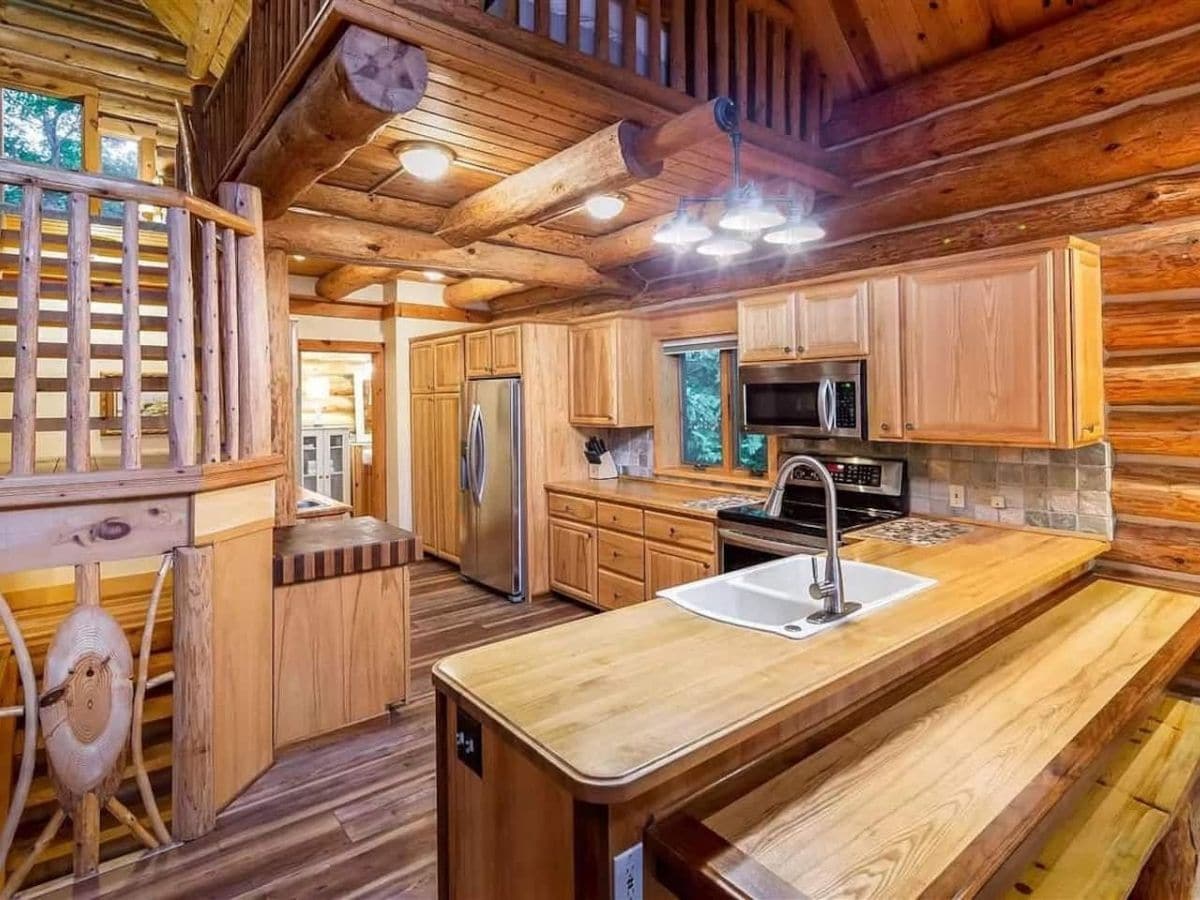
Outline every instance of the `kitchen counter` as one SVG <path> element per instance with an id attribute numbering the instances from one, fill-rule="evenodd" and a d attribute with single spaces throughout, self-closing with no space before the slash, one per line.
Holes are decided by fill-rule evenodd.
<path id="1" fill-rule="evenodd" d="M 276 586 L 281 586 L 405 565 L 422 558 L 421 538 L 373 517 L 356 517 L 303 523 L 275 529 L 273 567 Z"/>
<path id="2" fill-rule="evenodd" d="M 789 734 L 812 728 L 977 636 L 1078 574 L 1109 545 L 1097 540 L 980 526 L 963 536 L 931 548 L 867 539 L 847 546 L 843 558 L 880 564 L 935 579 L 940 583 L 922 593 L 798 642 L 716 622 L 659 599 L 448 657 L 433 668 L 438 688 L 462 705 L 478 712 L 535 758 L 574 797 L 594 803 L 624 802 L 722 753 L 785 726 Z M 607 490 L 609 499 L 654 496 L 663 486 L 620 481 Z M 678 502 L 679 494 L 657 494 L 663 503 Z"/>
<path id="3" fill-rule="evenodd" d="M 687 506 L 688 501 L 711 499 L 716 497 L 746 495 L 754 492 L 738 488 L 711 488 L 650 479 L 621 477 L 616 479 L 549 483 L 545 486 L 547 491 L 615 503 L 622 503 L 673 514 L 679 514 L 716 521 L 716 510 Z"/>

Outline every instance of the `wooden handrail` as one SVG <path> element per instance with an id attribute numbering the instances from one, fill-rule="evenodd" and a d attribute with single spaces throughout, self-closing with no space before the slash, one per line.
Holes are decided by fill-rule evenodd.
<path id="1" fill-rule="evenodd" d="M 0 184 L 40 187 L 44 191 L 56 191 L 87 194 L 94 198 L 136 202 L 172 209 L 180 209 L 246 236 L 256 234 L 253 223 L 210 202 L 176 189 L 118 177 L 65 170 L 42 165 L 3 159 L 0 163 Z"/>

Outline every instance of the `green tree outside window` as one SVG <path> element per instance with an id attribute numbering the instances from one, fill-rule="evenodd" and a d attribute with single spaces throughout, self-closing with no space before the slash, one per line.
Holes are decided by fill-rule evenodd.
<path id="1" fill-rule="evenodd" d="M 83 141 L 83 112 L 81 102 L 51 97 L 28 91 L 5 88 L 0 90 L 3 138 L 0 150 L 5 158 L 79 171 L 82 167 Z M 45 209 L 62 210 L 66 208 L 66 194 L 49 191 L 45 196 Z M 20 187 L 9 185 L 4 189 L 4 203 L 20 204 Z"/>
<path id="2" fill-rule="evenodd" d="M 724 456 L 724 438 L 726 427 L 731 429 L 736 458 L 727 467 L 759 473 L 767 471 L 767 444 L 765 435 L 747 433 L 740 428 L 740 415 L 737 408 L 740 387 L 737 382 L 737 360 L 734 351 L 714 349 L 690 351 L 680 355 L 681 460 L 684 464 L 709 468 L 727 468 Z M 723 389 L 722 368 L 728 366 L 732 385 L 733 403 L 727 404 Z"/>

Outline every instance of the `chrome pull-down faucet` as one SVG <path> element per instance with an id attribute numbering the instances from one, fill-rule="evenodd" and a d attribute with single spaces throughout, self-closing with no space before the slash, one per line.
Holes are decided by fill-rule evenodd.
<path id="1" fill-rule="evenodd" d="M 797 455 L 788 458 L 780 467 L 775 484 L 771 488 L 763 508 L 765 515 L 776 519 L 781 513 L 785 486 L 795 470 L 802 467 L 814 473 L 824 488 L 826 512 L 826 557 L 823 577 L 818 578 L 816 557 L 812 558 L 813 581 L 809 588 L 810 597 L 823 602 L 823 609 L 806 617 L 809 622 L 819 624 L 839 619 L 859 609 L 861 604 L 845 601 L 842 572 L 838 550 L 838 536 L 836 486 L 827 468 L 817 458 L 807 455 Z"/>

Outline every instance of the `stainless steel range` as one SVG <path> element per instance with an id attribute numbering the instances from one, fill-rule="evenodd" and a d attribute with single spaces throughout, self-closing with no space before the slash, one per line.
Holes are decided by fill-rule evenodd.
<path id="1" fill-rule="evenodd" d="M 782 557 L 825 548 L 825 511 L 822 487 L 816 475 L 806 469 L 798 469 L 786 485 L 780 517 L 767 516 L 760 503 L 719 510 L 718 515 L 719 562 L 721 572 L 732 571 Z M 839 540 L 845 533 L 902 517 L 908 513 L 908 490 L 906 464 L 904 460 L 817 456 L 829 471 L 837 489 Z"/>

